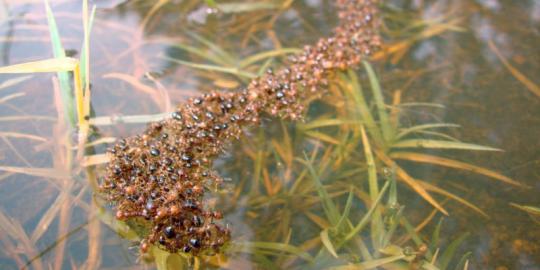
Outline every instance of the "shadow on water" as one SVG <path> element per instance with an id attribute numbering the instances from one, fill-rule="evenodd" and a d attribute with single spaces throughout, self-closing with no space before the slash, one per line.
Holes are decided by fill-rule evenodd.
<path id="1" fill-rule="evenodd" d="M 540 140 L 540 99 L 538 74 L 540 70 L 540 4 L 535 0 L 521 1 L 502 0 L 414 1 L 385 1 L 383 31 L 387 44 L 384 51 L 375 55 L 374 68 L 382 85 L 389 115 L 404 126 L 416 126 L 428 123 L 456 123 L 460 128 L 426 130 L 420 137 L 474 142 L 505 150 L 493 152 L 426 149 L 423 153 L 442 156 L 494 170 L 530 187 L 520 188 L 490 179 L 476 169 L 465 171 L 425 163 L 399 161 L 400 165 L 413 176 L 460 196 L 480 211 L 436 193 L 435 197 L 450 213 L 439 228 L 438 221 L 442 216 L 406 185 L 398 185 L 399 203 L 405 207 L 399 211 L 429 244 L 434 232 L 440 230 L 438 246 L 447 247 L 467 231 L 468 236 L 458 248 L 451 265 L 460 265 L 461 255 L 471 251 L 468 263 L 470 269 L 540 269 L 540 234 L 538 217 L 521 206 L 540 207 Z M 262 5 L 229 6 L 229 11 L 216 12 L 201 1 L 111 1 L 98 1 L 90 39 L 90 59 L 93 123 L 88 154 L 103 153 L 115 139 L 141 132 L 147 122 L 157 119 L 188 98 L 217 89 L 234 92 L 269 67 L 279 67 L 287 55 L 329 33 L 337 23 L 331 1 L 269 1 Z M 224 214 L 233 231 L 233 240 L 240 242 L 270 242 L 283 244 L 272 249 L 236 246 L 232 248 L 259 250 L 239 253 L 224 263 L 215 258 L 193 262 L 209 268 L 249 269 L 302 268 L 304 261 L 314 257 L 318 268 L 360 262 L 364 255 L 354 251 L 374 248 L 375 243 L 356 243 L 335 260 L 328 242 L 341 236 L 329 232 L 333 224 L 324 209 L 334 202 L 340 210 L 345 210 L 351 193 L 351 224 L 361 219 L 374 201 L 368 190 L 368 168 L 360 129 L 347 122 L 353 116 L 346 108 L 350 97 L 345 90 L 335 86 L 327 99 L 313 103 L 305 123 L 289 123 L 269 118 L 239 143 L 234 143 L 214 166 L 227 180 L 224 189 L 209 198 Z M 137 237 L 126 230 L 119 234 L 110 228 L 111 219 L 96 206 L 92 185 L 104 168 L 97 166 L 95 172 L 84 168 L 74 152 L 77 148 L 77 132 L 69 130 L 61 119 L 61 107 L 52 74 L 37 73 L 26 75 L 0 75 L 0 84 L 0 269 L 26 268 L 147 268 L 138 255 Z M 46 17 L 42 1 L 9 1 L 0 1 L 0 58 L 3 66 L 53 57 Z M 51 1 L 66 53 L 80 58 L 83 36 L 81 5 L 77 1 Z M 391 239 L 411 259 L 399 269 L 412 267 L 423 246 L 408 239 L 415 236 L 402 225 Z M 393 207 L 385 196 L 379 210 L 388 218 Z M 358 72 L 364 91 L 369 92 L 369 79 L 361 67 Z M 325 199 L 315 180 L 320 176 L 323 181 L 331 200 Z M 384 175 L 387 164 L 377 172 L 381 188 L 388 177 Z M 378 107 L 371 93 L 366 95 L 370 107 Z M 309 160 L 317 170 L 310 175 Z M 338 122 L 320 122 L 323 118 Z"/>

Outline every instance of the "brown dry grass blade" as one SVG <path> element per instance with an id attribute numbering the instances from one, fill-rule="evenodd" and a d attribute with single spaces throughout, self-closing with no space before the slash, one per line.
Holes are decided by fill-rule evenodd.
<path id="1" fill-rule="evenodd" d="M 417 179 L 418 183 L 420 183 L 426 190 L 434 192 L 440 194 L 449 198 L 470 208 L 481 215 L 486 218 L 489 218 L 489 215 L 479 208 L 473 204 L 466 200 L 460 197 L 441 188 L 424 181 Z"/>
<path id="2" fill-rule="evenodd" d="M 388 167 L 395 168 L 397 176 L 402 180 L 408 185 L 423 198 L 441 212 L 446 215 L 449 215 L 447 211 L 435 200 L 417 180 L 412 177 L 383 152 L 377 149 L 375 152 L 378 158 Z"/>
<path id="3" fill-rule="evenodd" d="M 504 57 L 492 41 L 490 40 L 488 44 L 490 48 L 496 55 L 499 59 L 512 75 L 524 85 L 527 89 L 533 93 L 538 97 L 540 97 L 540 87 L 533 82 L 517 69 L 510 64 L 507 59 L 504 58 Z"/>
<path id="4" fill-rule="evenodd" d="M 509 184 L 520 187 L 529 187 L 501 174 L 485 168 L 473 165 L 463 162 L 441 157 L 431 155 L 409 152 L 393 152 L 390 156 L 395 159 L 399 159 L 412 161 L 416 162 L 432 164 L 452 168 L 464 170 L 479 174 L 481 174 L 489 177 L 503 182 Z"/>

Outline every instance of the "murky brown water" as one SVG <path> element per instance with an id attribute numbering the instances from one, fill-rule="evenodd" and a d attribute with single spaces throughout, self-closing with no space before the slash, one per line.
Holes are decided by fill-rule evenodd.
<path id="1" fill-rule="evenodd" d="M 538 88 L 540 69 L 540 2 L 532 0 L 514 1 L 493 0 L 419 1 L 387 1 L 384 13 L 389 18 L 384 30 L 389 46 L 406 42 L 404 48 L 374 63 L 388 104 L 399 90 L 402 102 L 425 102 L 442 104 L 446 108 L 410 107 L 402 118 L 405 123 L 425 123 L 431 120 L 459 124 L 461 128 L 450 131 L 459 140 L 505 149 L 499 153 L 451 151 L 447 156 L 492 169 L 528 185 L 529 189 L 515 188 L 479 175 L 431 166 L 402 163 L 412 170 L 415 177 L 427 180 L 464 197 L 486 212 L 491 218 L 484 218 L 459 204 L 449 201 L 445 206 L 450 212 L 450 217 L 445 218 L 441 238 L 445 244 L 467 231 L 471 234 L 459 249 L 461 253 L 471 252 L 470 269 L 540 269 L 540 227 L 530 216 L 508 204 L 513 203 L 540 207 L 540 98 L 503 64 L 496 51 Z M 296 1 L 282 9 L 274 7 L 235 13 L 209 13 L 202 1 L 162 1 L 164 5 L 153 11 L 156 1 L 96 1 L 97 9 L 91 35 L 91 59 L 92 109 L 100 121 L 119 119 L 123 116 L 157 114 L 171 111 L 172 106 L 192 96 L 216 89 L 235 90 L 249 80 L 233 73 L 224 74 L 198 69 L 172 62 L 166 58 L 176 58 L 196 63 L 219 64 L 182 49 L 180 45 L 190 45 L 223 62 L 238 63 L 250 55 L 275 48 L 295 48 L 329 34 L 336 21 L 330 1 L 315 0 Z M 136 244 L 122 238 L 94 217 L 92 190 L 79 163 L 62 150 L 67 141 L 76 142 L 76 134 L 66 134 L 56 125 L 57 114 L 51 74 L 34 74 L 11 87 L 0 88 L 0 167 L 54 168 L 48 171 L 29 171 L 25 174 L 0 172 L 0 269 L 16 269 L 28 265 L 35 270 L 52 267 L 58 269 L 81 268 L 86 263 L 89 268 L 153 267 L 138 262 Z M 0 1 L 0 61 L 3 66 L 53 57 L 42 1 Z M 267 156 L 268 175 L 258 174 L 255 160 L 259 149 L 273 152 L 272 138 L 284 142 L 282 125 L 294 135 L 292 151 L 299 156 L 310 147 L 305 136 L 294 133 L 295 125 L 274 120 L 264 122 L 264 130 L 253 130 L 253 136 L 234 146 L 215 166 L 222 174 L 232 179 L 231 188 L 255 178 L 281 179 L 285 186 L 297 173 L 289 171 L 286 162 L 275 161 L 272 155 Z M 290 221 L 291 228 L 304 228 L 292 237 L 292 243 L 319 228 L 307 219 L 291 214 L 269 218 L 282 212 L 264 204 L 258 206 L 258 197 L 247 192 L 234 195 L 236 202 L 227 202 L 228 193 L 218 196 L 227 220 L 233 227 L 233 239 L 263 241 L 268 234 L 281 234 L 280 219 Z M 79 56 L 83 36 L 80 3 L 76 1 L 54 0 L 51 5 L 58 22 L 65 49 Z M 417 195 L 400 187 L 400 202 L 406 206 L 405 215 L 416 225 L 431 211 Z M 143 130 L 145 125 L 118 122 L 113 125 L 98 125 L 93 139 L 129 136 Z M 259 257 L 243 256 L 245 268 L 266 268 Z M 0 75 L 0 85 L 13 79 L 21 75 Z M 261 61 L 251 66 L 250 72 L 256 73 L 265 63 Z M 428 235 L 436 225 L 438 216 L 425 229 Z M 315 104 L 316 114 L 324 114 L 326 107 Z M 279 67 L 280 57 L 265 65 Z M 102 143 L 93 150 L 103 153 L 106 147 Z M 278 7 L 289 2 L 276 0 Z M 61 177 L 62 172 L 68 172 L 72 176 Z M 21 133 L 35 136 L 21 138 Z"/>

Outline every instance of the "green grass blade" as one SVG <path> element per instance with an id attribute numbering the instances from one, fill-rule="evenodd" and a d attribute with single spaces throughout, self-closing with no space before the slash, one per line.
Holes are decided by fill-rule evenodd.
<path id="1" fill-rule="evenodd" d="M 309 262 L 313 261 L 313 257 L 308 253 L 297 247 L 287 244 L 283 243 L 269 242 L 235 242 L 237 243 L 232 243 L 229 250 L 233 252 L 255 253 L 258 250 L 264 250 L 271 251 L 277 253 L 285 252 L 290 254 L 295 255 Z"/>
<path id="2" fill-rule="evenodd" d="M 434 230 L 432 234 L 429 246 L 429 250 L 433 252 L 435 252 L 439 244 L 440 234 L 441 229 L 444 218 L 442 217 L 441 217 Z"/>
<path id="3" fill-rule="evenodd" d="M 411 238 L 416 245 L 416 246 L 420 246 L 425 243 L 424 242 L 420 236 L 415 230 L 415 227 L 411 225 L 409 221 L 404 217 L 403 216 L 401 222 L 406 231 L 408 235 L 407 236 Z M 428 258 L 432 256 L 427 256 Z M 428 255 L 431 253 L 427 253 Z"/>
<path id="4" fill-rule="evenodd" d="M 69 73 L 65 71 L 60 71 L 58 75 L 61 92 L 61 98 L 68 124 L 73 128 L 76 124 L 76 113 L 74 107 L 74 97 L 70 81 Z M 48 24 L 51 41 L 53 50 L 53 54 L 55 58 L 66 58 L 65 52 L 63 47 L 55 18 L 48 2 L 48 0 L 44 0 Z"/>
<path id="5" fill-rule="evenodd" d="M 377 126 L 364 97 L 362 89 L 357 76 L 352 70 L 348 70 L 347 76 L 343 74 L 339 74 L 342 81 L 349 90 L 349 91 L 352 96 L 355 103 L 355 109 L 359 116 L 362 122 L 364 123 L 367 130 L 370 135 L 375 142 L 381 145 L 384 145 L 382 136 L 378 126 Z"/>
<path id="6" fill-rule="evenodd" d="M 472 256 L 472 252 L 468 252 L 463 255 L 454 269 L 457 270 L 466 270 L 466 266 L 469 258 Z"/>
<path id="7" fill-rule="evenodd" d="M 460 142 L 458 139 L 444 133 L 440 132 L 433 131 L 427 130 L 418 130 L 420 131 L 416 131 L 416 133 L 425 135 L 430 136 L 435 138 L 444 139 L 447 141 Z"/>
<path id="8" fill-rule="evenodd" d="M 274 59 L 275 58 L 269 58 L 264 61 L 264 62 L 259 68 L 256 74 L 257 74 L 258 77 L 262 76 L 268 69 L 272 64 Z"/>
<path id="9" fill-rule="evenodd" d="M 407 103 L 402 103 L 396 106 L 401 107 L 431 107 L 441 109 L 447 108 L 442 104 L 434 103 L 416 102 L 411 102 Z"/>
<path id="10" fill-rule="evenodd" d="M 384 100 L 383 94 L 381 88 L 379 81 L 372 67 L 369 62 L 363 61 L 363 64 L 367 72 L 371 87 L 377 111 L 381 129 L 384 137 L 387 142 L 391 141 L 394 135 L 394 130 L 389 120 L 388 114 Z"/>
<path id="11" fill-rule="evenodd" d="M 392 215 L 387 217 L 389 218 L 384 221 L 388 221 L 389 225 L 388 228 L 385 233 L 382 241 L 380 247 L 385 247 L 389 245 L 396 230 L 399 226 L 399 220 L 402 218 L 404 207 L 400 207 L 395 213 L 391 214 Z"/>
<path id="12" fill-rule="evenodd" d="M 382 266 L 404 259 L 406 256 L 402 254 L 402 255 L 391 256 L 389 257 L 368 261 L 357 264 L 352 264 L 348 265 L 329 268 L 329 269 L 334 270 L 362 270 L 375 269 Z"/>
<path id="13" fill-rule="evenodd" d="M 360 125 L 360 128 L 364 152 L 368 173 L 369 192 L 370 196 L 372 202 L 375 202 L 379 194 L 378 180 L 377 173 L 377 169 L 371 148 L 371 146 L 364 127 L 363 125 Z M 384 227 L 381 216 L 381 211 L 379 207 L 377 207 L 373 214 L 371 221 L 371 231 L 370 231 L 372 243 L 375 250 L 379 250 L 384 234 Z"/>
<path id="14" fill-rule="evenodd" d="M 452 241 L 448 247 L 441 256 L 439 261 L 439 265 L 438 265 L 441 270 L 445 270 L 448 266 L 454 256 L 456 252 L 459 247 L 468 236 L 468 233 L 465 233 L 453 241 Z"/>
<path id="15" fill-rule="evenodd" d="M 347 242 L 351 239 L 359 234 L 371 218 L 372 215 L 380 203 L 385 193 L 389 186 L 389 182 L 386 182 L 383 187 L 382 187 L 380 192 L 379 195 L 370 208 L 360 221 L 345 237 L 343 241 L 343 244 Z"/>
<path id="16" fill-rule="evenodd" d="M 439 128 L 448 127 L 460 127 L 459 125 L 455 124 L 442 123 L 438 123 L 436 124 L 426 124 L 414 126 L 403 130 L 398 134 L 395 138 L 396 141 L 410 134 L 427 129 Z"/>
<path id="17" fill-rule="evenodd" d="M 87 23 L 84 23 L 84 41 L 83 45 L 81 49 L 80 63 L 81 71 L 81 79 L 82 85 L 86 86 L 89 82 L 89 61 L 87 64 L 87 59 L 89 59 L 89 47 L 90 35 L 93 23 L 95 17 L 96 7 L 94 4 L 91 11 L 90 16 Z M 83 14 L 86 14 L 87 10 L 86 9 L 87 4 L 87 0 L 86 0 L 84 5 Z"/>
<path id="18" fill-rule="evenodd" d="M 215 0 L 204 0 L 204 1 L 206 4 L 207 5 L 212 8 L 216 8 L 217 4 Z"/>
<path id="19" fill-rule="evenodd" d="M 221 12 L 226 13 L 235 13 L 250 12 L 266 10 L 271 9 L 276 9 L 280 7 L 280 5 L 275 3 L 269 2 L 232 2 L 228 3 L 218 3 L 216 6 Z"/>
<path id="20" fill-rule="evenodd" d="M 483 151 L 503 151 L 500 149 L 495 148 L 474 144 L 448 141 L 440 140 L 418 139 L 407 139 L 409 140 L 404 140 L 396 142 L 397 143 L 392 144 L 391 148 L 419 148 L 442 149 L 455 149 L 460 150 Z"/>
<path id="21" fill-rule="evenodd" d="M 188 45 L 186 44 L 176 44 L 172 46 L 175 47 L 185 51 L 191 54 L 192 55 L 196 55 L 210 62 L 212 62 L 221 66 L 226 66 L 229 64 L 220 58 L 215 56 L 215 54 L 211 53 L 209 53 L 197 47 Z"/>
<path id="22" fill-rule="evenodd" d="M 338 232 L 341 231 L 343 225 L 345 225 L 345 221 L 348 220 L 348 216 L 349 216 L 352 205 L 352 203 L 354 196 L 353 188 L 352 185 L 349 189 L 349 194 L 342 214 L 341 217 L 335 226 L 335 227 Z"/>
<path id="23" fill-rule="evenodd" d="M 235 66 L 237 62 L 235 58 L 230 54 L 216 44 L 200 35 L 194 32 L 188 32 L 188 35 L 192 38 L 203 44 L 209 48 L 211 50 L 216 53 L 216 57 L 217 57 L 221 58 L 224 63 L 226 63 L 231 66 Z"/>
<path id="24" fill-rule="evenodd" d="M 239 68 L 244 68 L 249 66 L 257 62 L 270 58 L 283 55 L 290 54 L 295 54 L 301 52 L 301 50 L 296 48 L 281 48 L 283 49 L 279 49 L 271 50 L 259 53 L 248 57 L 243 60 L 238 64 Z"/>
<path id="25" fill-rule="evenodd" d="M 307 155 L 306 154 L 305 159 L 306 160 L 296 159 L 301 163 L 307 168 L 315 184 L 316 189 L 321 201 L 325 214 L 332 225 L 335 226 L 339 222 L 340 216 L 338 212 L 337 208 L 326 190 L 323 185 L 319 177 Z"/>

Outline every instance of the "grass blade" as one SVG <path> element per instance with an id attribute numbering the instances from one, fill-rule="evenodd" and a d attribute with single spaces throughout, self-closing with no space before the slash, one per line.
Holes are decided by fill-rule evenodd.
<path id="1" fill-rule="evenodd" d="M 306 130 L 305 135 L 313 138 L 320 141 L 335 145 L 339 145 L 341 142 L 333 137 L 327 134 L 315 131 L 307 131 Z"/>
<path id="2" fill-rule="evenodd" d="M 350 264 L 350 265 L 334 267 L 330 268 L 332 270 L 361 270 L 374 269 L 397 261 L 406 258 L 406 256 L 402 254 L 402 255 L 391 256 L 389 257 L 363 262 L 359 264 Z"/>
<path id="3" fill-rule="evenodd" d="M 216 6 L 221 12 L 226 13 L 238 13 L 247 12 L 260 11 L 270 9 L 276 9 L 280 7 L 278 4 L 270 2 L 231 2 L 229 3 L 218 3 Z"/>
<path id="4" fill-rule="evenodd" d="M 457 270 L 465 270 L 467 269 L 468 259 L 472 256 L 472 252 L 467 252 L 467 253 L 463 255 L 454 269 Z"/>
<path id="5" fill-rule="evenodd" d="M 383 197 L 383 196 L 388 188 L 390 182 L 386 182 L 384 186 L 382 187 L 380 192 L 379 195 L 370 208 L 360 221 L 345 237 L 343 241 L 343 243 L 345 243 L 358 234 L 362 230 L 369 220 L 381 201 Z"/>
<path id="6" fill-rule="evenodd" d="M 431 237 L 429 246 L 429 250 L 433 252 L 435 252 L 439 243 L 441 227 L 442 227 L 442 223 L 444 219 L 441 217 L 434 230 Z"/>
<path id="7" fill-rule="evenodd" d="M 23 82 L 28 80 L 32 78 L 34 76 L 28 75 L 26 76 L 22 76 L 10 79 L 7 80 L 1 83 L 0 84 L 0 90 L 4 89 L 9 88 Z M 3 68 L 1 67 L 0 67 L 1 70 Z"/>
<path id="8" fill-rule="evenodd" d="M 488 44 L 490 48 L 496 55 L 499 59 L 512 75 L 526 87 L 529 91 L 533 93 L 538 97 L 540 97 L 540 86 L 536 85 L 534 82 L 529 79 L 522 73 L 508 62 L 500 52 L 493 42 L 490 40 Z"/>
<path id="9" fill-rule="evenodd" d="M 61 71 L 57 73 L 59 80 L 61 92 L 61 98 L 65 113 L 67 122 L 72 128 L 75 127 L 76 122 L 76 118 L 75 113 L 73 106 L 75 104 L 73 98 L 74 100 L 73 92 L 70 83 L 69 73 L 65 71 Z M 54 57 L 62 59 L 66 57 L 65 52 L 61 40 L 57 25 L 54 15 L 50 7 L 48 0 L 44 0 L 49 31 L 53 53 Z"/>
<path id="10" fill-rule="evenodd" d="M 362 123 L 356 120 L 336 119 L 335 118 L 329 119 L 322 118 L 320 119 L 316 119 L 306 123 L 298 123 L 297 126 L 298 129 L 304 131 L 323 127 L 336 126 L 340 126 L 354 124 L 358 124 Z"/>
<path id="11" fill-rule="evenodd" d="M 512 179 L 508 177 L 488 169 L 459 161 L 441 157 L 431 155 L 409 152 L 395 152 L 390 154 L 391 157 L 395 159 L 400 159 L 423 163 L 426 163 L 438 165 L 446 167 L 459 169 L 469 171 L 474 173 L 481 174 L 486 176 L 500 181 L 509 184 L 520 187 L 527 187 L 527 186 Z"/>
<path id="12" fill-rule="evenodd" d="M 285 252 L 295 255 L 309 262 L 313 261 L 313 257 L 308 253 L 297 247 L 287 244 L 283 243 L 267 242 L 237 242 L 231 244 L 230 250 L 237 252 L 254 253 L 257 249 L 273 251 L 278 253 Z"/>
<path id="13" fill-rule="evenodd" d="M 377 172 L 377 168 L 375 162 L 371 148 L 364 126 L 360 124 L 360 128 L 362 140 L 368 173 L 369 192 L 372 203 L 378 198 L 379 192 Z M 381 213 L 379 208 L 377 208 L 374 213 L 371 222 L 371 232 L 370 230 L 373 245 L 375 250 L 379 250 L 384 233 L 384 227 L 382 222 Z"/>
<path id="14" fill-rule="evenodd" d="M 335 227 L 338 232 L 342 229 L 340 228 L 345 224 L 344 222 L 349 219 L 348 218 L 352 206 L 352 202 L 354 197 L 353 187 L 351 186 L 349 189 L 349 194 L 342 214 L 341 217 L 335 226 Z"/>
<path id="15" fill-rule="evenodd" d="M 187 66 L 192 68 L 210 71 L 212 71 L 231 74 L 239 77 L 251 79 L 252 79 L 258 76 L 257 75 L 252 73 L 240 70 L 238 68 L 230 67 L 225 67 L 213 65 L 196 63 L 191 62 L 173 58 L 165 56 L 160 57 L 162 58 L 172 62 Z"/>
<path id="16" fill-rule="evenodd" d="M 408 185 L 423 198 L 437 209 L 446 215 L 448 215 L 448 213 L 421 185 L 404 170 L 400 167 L 391 159 L 387 155 L 380 151 L 376 151 L 376 154 L 380 160 L 384 163 L 389 167 L 395 169 L 397 176 L 402 180 Z"/>
<path id="17" fill-rule="evenodd" d="M 399 141 L 393 144 L 392 144 L 391 148 L 419 148 L 442 149 L 454 149 L 461 150 L 484 151 L 503 151 L 500 149 L 474 144 L 441 140 L 412 139 L 408 139 L 410 140 L 405 140 Z"/>
<path id="18" fill-rule="evenodd" d="M 4 166 L 0 166 L 0 171 L 4 171 L 14 173 L 26 174 L 27 175 L 41 177 L 57 179 L 62 179 L 69 178 L 71 173 L 52 168 L 45 168 L 23 167 L 16 167 Z"/>
<path id="19" fill-rule="evenodd" d="M 22 133 L 12 132 L 0 132 L 0 137 L 9 137 L 22 139 L 26 139 L 43 142 L 46 142 L 47 140 L 46 138 L 35 135 Z"/>
<path id="20" fill-rule="evenodd" d="M 352 70 L 347 73 L 348 76 L 340 74 L 341 81 L 344 83 L 344 87 L 352 96 L 355 103 L 355 109 L 359 116 L 361 121 L 363 122 L 372 138 L 377 144 L 384 145 L 382 138 L 381 132 L 376 124 L 374 119 L 365 100 L 362 90 L 361 86 L 356 75 Z"/>
<path id="21" fill-rule="evenodd" d="M 318 194 L 321 199 L 322 205 L 325 213 L 328 219 L 332 224 L 334 226 L 339 222 L 340 216 L 338 212 L 336 207 L 331 198 L 322 184 L 320 179 L 311 162 L 306 155 L 305 160 L 297 159 L 301 163 L 306 166 L 315 184 Z"/>
<path id="22" fill-rule="evenodd" d="M 194 32 L 188 32 L 188 35 L 192 38 L 196 40 L 206 46 L 211 50 L 216 53 L 216 57 L 221 58 L 224 63 L 228 63 L 228 65 L 234 66 L 237 62 L 235 58 L 230 54 L 220 47 L 211 41 Z"/>
<path id="23" fill-rule="evenodd" d="M 65 57 L 57 58 L 30 62 L 12 65 L 10 66 L 0 67 L 0 73 L 32 73 L 55 72 L 66 72 L 74 70 L 78 64 L 78 60 L 73 58 Z"/>
<path id="24" fill-rule="evenodd" d="M 281 49 L 271 50 L 259 53 L 248 57 L 244 59 L 240 62 L 238 66 L 241 68 L 244 68 L 249 66 L 257 62 L 265 59 L 288 54 L 295 54 L 301 52 L 301 50 L 296 48 L 283 48 Z"/>
<path id="25" fill-rule="evenodd" d="M 458 202 L 478 213 L 484 217 L 489 219 L 489 215 L 479 208 L 473 204 L 466 200 L 456 195 L 436 186 L 424 181 L 419 180 L 417 179 L 418 183 L 420 183 L 427 190 L 436 193 L 440 194 Z"/>
<path id="26" fill-rule="evenodd" d="M 538 207 L 531 206 L 525 205 L 521 205 L 514 203 L 510 203 L 511 206 L 516 208 L 520 210 L 525 212 L 530 215 L 533 220 L 539 224 L 540 224 L 540 221 L 537 219 L 535 218 L 540 218 L 540 208 Z"/>
<path id="27" fill-rule="evenodd" d="M 197 47 L 188 45 L 187 44 L 183 44 L 179 43 L 181 44 L 176 44 L 172 46 L 182 50 L 183 50 L 191 54 L 192 55 L 196 55 L 208 61 L 215 63 L 219 65 L 224 66 L 228 65 L 229 64 L 218 57 L 217 58 L 214 54 L 205 52 L 205 51 Z"/>
<path id="28" fill-rule="evenodd" d="M 105 126 L 119 124 L 117 123 L 131 124 L 148 123 L 163 120 L 168 117 L 170 117 L 170 113 L 163 113 L 161 114 L 140 115 L 118 116 L 106 116 L 91 118 L 89 121 L 90 124 L 98 126 Z"/>
<path id="29" fill-rule="evenodd" d="M 334 247 L 329 237 L 329 231 L 330 230 L 326 229 L 322 231 L 321 230 L 320 237 L 321 241 L 330 254 L 336 258 L 338 258 L 338 256 Z"/>
<path id="30" fill-rule="evenodd" d="M 403 130 L 398 134 L 395 138 L 396 141 L 408 135 L 422 130 L 429 129 L 447 127 L 460 127 L 459 125 L 455 124 L 442 123 L 438 123 L 436 124 L 426 124 L 414 126 Z"/>
<path id="31" fill-rule="evenodd" d="M 363 64 L 367 72 L 373 94 L 373 98 L 375 102 L 377 109 L 378 116 L 382 132 L 384 137 L 386 141 L 390 141 L 394 135 L 394 131 L 389 120 L 388 113 L 387 111 L 379 81 L 374 72 L 369 62 L 363 61 Z"/>
<path id="32" fill-rule="evenodd" d="M 441 270 L 446 270 L 452 258 L 455 254 L 458 248 L 468 236 L 468 233 L 465 233 L 453 241 L 452 241 L 448 247 L 441 256 L 439 261 L 439 265 L 438 265 Z"/>

